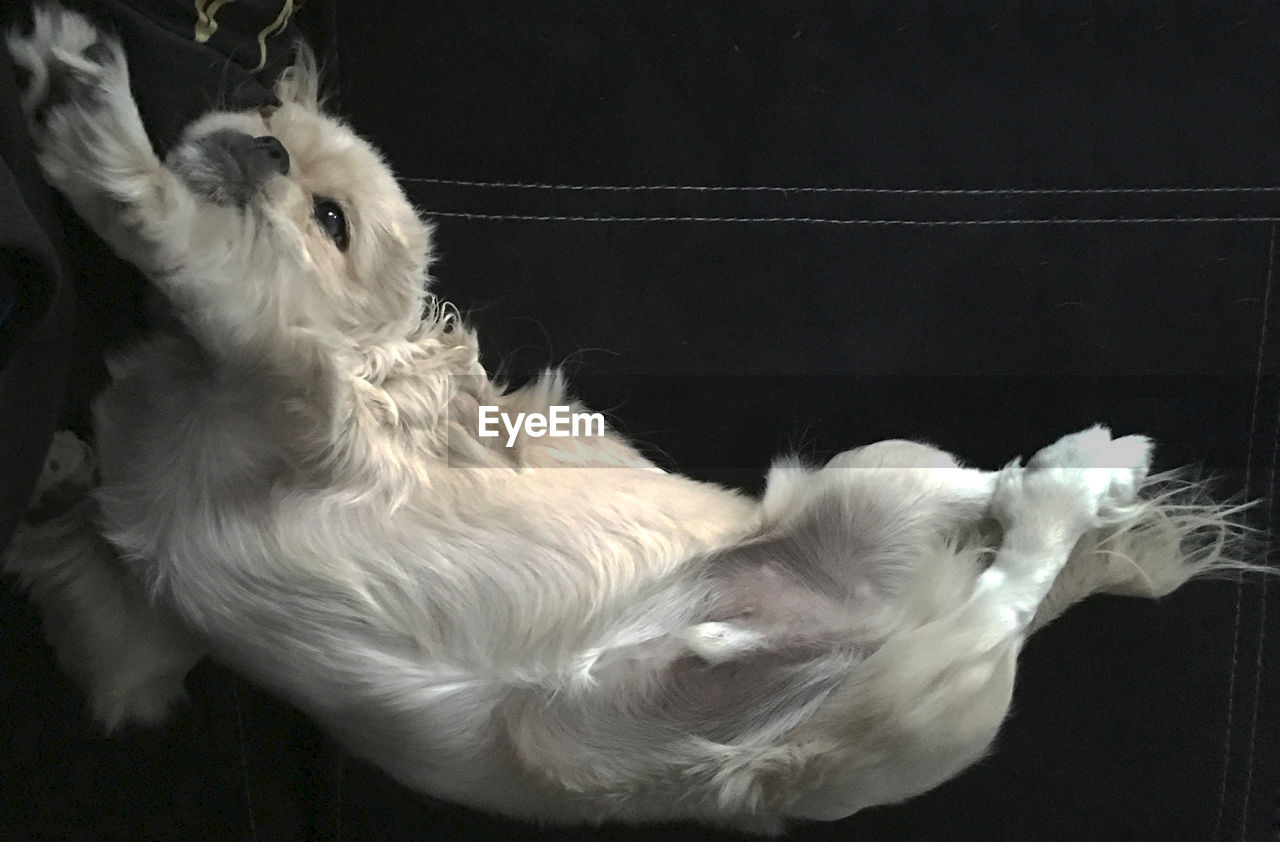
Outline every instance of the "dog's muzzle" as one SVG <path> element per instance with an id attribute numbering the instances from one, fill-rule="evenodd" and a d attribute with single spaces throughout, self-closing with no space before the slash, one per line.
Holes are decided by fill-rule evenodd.
<path id="1" fill-rule="evenodd" d="M 273 136 L 267 135 L 258 137 L 232 130 L 219 130 L 185 144 L 171 160 L 172 167 L 194 191 L 217 203 L 246 204 L 272 176 L 289 174 L 290 156 L 281 142 Z"/>

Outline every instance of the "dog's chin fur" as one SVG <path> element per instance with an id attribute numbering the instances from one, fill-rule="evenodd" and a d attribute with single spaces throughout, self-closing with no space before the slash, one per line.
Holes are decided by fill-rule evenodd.
<path id="1" fill-rule="evenodd" d="M 474 336 L 451 309 L 426 295 L 430 235 L 374 149 L 317 106 L 315 69 L 306 52 L 281 81 L 274 113 L 212 114 L 194 124 L 163 165 L 153 157 L 129 96 L 123 55 L 112 40 L 109 60 L 84 49 L 105 39 L 82 19 L 52 7 L 39 10 L 34 33 L 9 39 L 16 61 L 33 72 L 26 99 L 45 174 L 116 249 L 143 267 L 175 308 L 183 329 L 151 338 L 113 360 L 113 383 L 97 402 L 95 434 L 102 478 L 92 500 L 19 534 L 6 559 L 46 609 L 63 664 L 84 684 L 104 725 L 158 718 L 201 648 L 307 711 L 349 747 L 415 789 L 511 815 L 557 821 L 693 818 L 771 833 L 788 817 L 831 819 L 924 792 L 987 752 L 1009 706 L 1017 653 L 1029 632 L 1095 590 L 1160 597 L 1196 574 L 1240 567 L 1234 511 L 1200 500 L 1198 487 L 1146 476 L 1147 443 L 1087 430 L 997 474 L 971 470 L 929 446 L 890 441 L 846 453 L 819 469 L 786 459 L 773 468 L 762 500 L 658 470 L 620 437 L 480 439 L 477 407 L 494 404 L 511 414 L 573 403 L 555 372 L 511 393 L 484 375 Z M 200 140 L 225 130 L 278 137 L 292 160 L 288 173 L 265 178 L 245 201 L 227 201 Z M 312 208 L 320 195 L 343 207 L 351 232 L 345 252 L 320 228 Z M 88 81 L 94 94 L 40 111 L 50 87 L 63 72 Z"/>

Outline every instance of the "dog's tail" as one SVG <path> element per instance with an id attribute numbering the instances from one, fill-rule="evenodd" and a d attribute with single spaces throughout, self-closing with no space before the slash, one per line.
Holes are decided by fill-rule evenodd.
<path id="1" fill-rule="evenodd" d="M 1194 578 L 1225 578 L 1235 575 L 1280 574 L 1280 568 L 1267 566 L 1262 533 L 1247 524 L 1246 516 L 1258 504 L 1245 502 L 1216 503 L 1206 482 L 1176 470 L 1150 476 L 1144 481 L 1137 503 L 1119 523 L 1093 531 L 1082 537 L 1033 620 L 1033 630 L 1048 623 L 1073 604 L 1096 592 L 1159 599 Z"/>

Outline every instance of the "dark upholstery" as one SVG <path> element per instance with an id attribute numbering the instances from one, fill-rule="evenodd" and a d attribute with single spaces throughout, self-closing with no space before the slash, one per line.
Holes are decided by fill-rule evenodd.
<path id="1" fill-rule="evenodd" d="M 578 392 L 667 463 L 698 476 L 755 489 L 771 456 L 793 449 L 818 456 L 888 436 L 927 439 L 988 468 L 1096 420 L 1158 438 L 1160 467 L 1197 462 L 1221 476 L 1223 494 L 1274 495 L 1280 409 L 1280 296 L 1271 290 L 1280 213 L 1280 12 L 1266 3 L 1077 2 L 796 4 L 438 3 L 312 3 L 296 17 L 324 52 L 335 106 L 384 150 L 416 202 L 438 221 L 436 287 L 479 327 L 489 365 L 517 379 L 548 363 L 567 362 Z M 958 779 L 901 806 L 874 809 L 839 824 L 796 826 L 794 839 L 955 840 L 1264 840 L 1280 838 L 1280 584 L 1197 583 L 1157 604 L 1101 597 L 1075 608 L 1028 645 L 1010 718 L 991 756 Z M 332 746 L 300 715 L 210 663 L 189 679 L 193 704 L 160 732 L 95 737 L 74 687 L 57 673 L 34 614 L 9 582 L 0 596 L 0 838 L 477 839 L 540 837 L 537 830 L 417 797 Z M 28 322 L 3 326 L 8 363 L 0 380 L 0 528 L 11 522 L 53 425 L 81 421 L 99 349 L 138 323 L 141 292 L 68 221 L 69 235 L 54 221 L 19 135 L 7 65 L 0 85 L 0 241 L 0 290 L 23 290 Z M 190 2 L 104 2 L 149 65 L 138 95 L 194 107 L 226 85 L 257 85 L 246 71 L 161 26 Z M 546 839 L 711 838 L 702 828 L 545 831 Z M 206 67 L 211 57 L 233 80 L 161 72 L 168 60 Z M 156 137 L 172 136 L 180 112 L 156 105 Z M 69 313 L 70 277 L 82 304 L 74 352 Z M 1256 526 L 1271 526 L 1274 505 L 1254 511 Z M 255 0 L 247 9 L 273 18 L 271 2 Z"/>

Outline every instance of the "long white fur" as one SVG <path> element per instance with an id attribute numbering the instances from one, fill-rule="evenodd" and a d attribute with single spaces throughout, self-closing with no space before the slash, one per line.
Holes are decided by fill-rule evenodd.
<path id="1" fill-rule="evenodd" d="M 819 469 L 780 460 L 760 500 L 658 470 L 621 438 L 520 438 L 512 448 L 476 435 L 478 406 L 493 403 L 512 413 L 571 403 L 558 373 L 507 393 L 482 370 L 474 336 L 451 309 L 426 294 L 430 234 L 373 148 L 317 107 L 314 63 L 305 51 L 277 88 L 283 106 L 271 113 L 211 114 L 194 124 L 163 164 L 153 153 L 130 95 L 123 50 L 79 16 L 51 5 L 36 10 L 34 32 L 9 36 L 10 53 L 33 77 L 25 99 L 45 176 L 118 252 L 140 265 L 173 305 L 184 331 L 152 338 L 113 361 L 113 383 L 95 407 L 101 486 L 60 518 L 26 527 L 6 556 L 58 630 L 52 641 L 106 727 L 155 719 L 181 692 L 180 679 L 202 648 L 306 710 L 348 746 L 412 787 L 504 814 L 556 821 L 692 818 L 773 833 L 787 817 L 831 819 L 918 794 L 957 773 L 987 751 L 1009 706 L 1017 654 L 1028 633 L 1093 591 L 1162 596 L 1198 574 L 1258 567 L 1237 554 L 1238 513 L 1147 476 L 1150 443 L 1093 427 L 994 474 L 965 468 L 933 447 L 895 440 L 847 452 Z M 288 174 L 267 178 L 247 206 L 214 202 L 188 185 L 213 173 L 198 141 L 225 129 L 279 138 L 293 161 Z M 312 218 L 314 195 L 338 200 L 351 223 L 351 249 L 341 253 Z M 58 73 L 71 73 L 91 92 L 40 111 Z"/>

